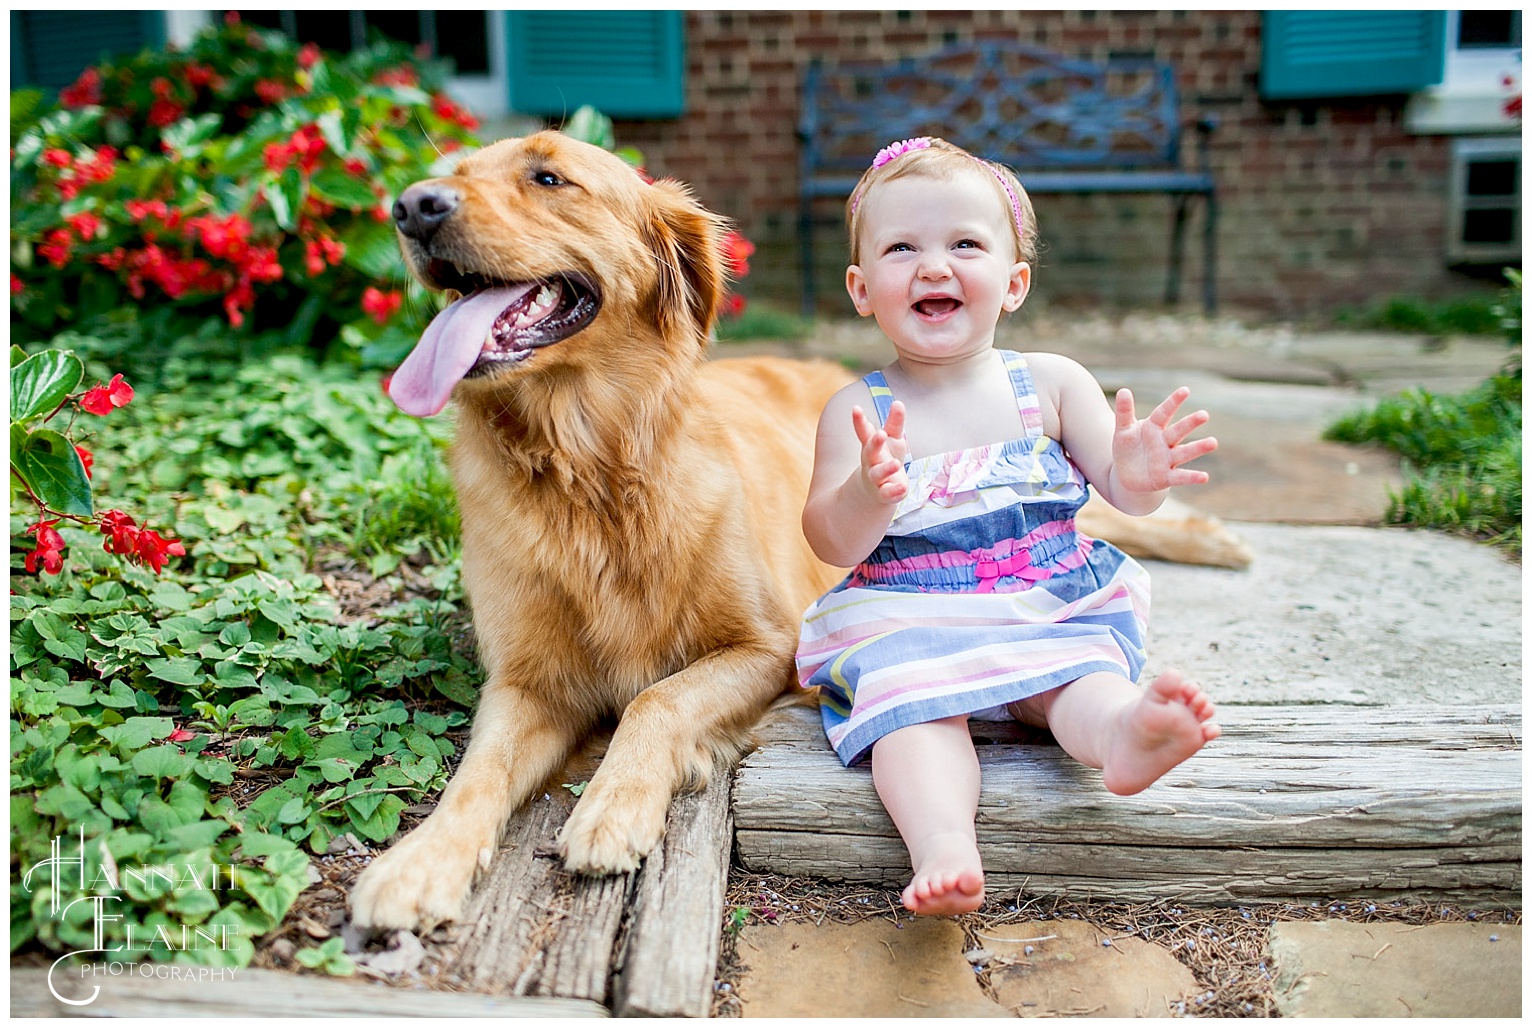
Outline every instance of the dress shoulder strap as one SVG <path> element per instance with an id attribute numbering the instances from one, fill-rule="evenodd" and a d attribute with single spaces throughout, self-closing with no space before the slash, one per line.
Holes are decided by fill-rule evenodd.
<path id="1" fill-rule="evenodd" d="M 875 370 L 864 376 L 863 381 L 868 387 L 873 399 L 878 417 L 878 423 L 880 427 L 887 419 L 893 400 L 892 392 L 881 370 Z"/>
<path id="2" fill-rule="evenodd" d="M 1024 357 L 1017 352 L 1002 349 L 1001 354 L 1011 382 L 1023 423 L 1027 438 L 1034 439 L 1042 436 L 1044 423 L 1040 403 L 1028 365 Z"/>

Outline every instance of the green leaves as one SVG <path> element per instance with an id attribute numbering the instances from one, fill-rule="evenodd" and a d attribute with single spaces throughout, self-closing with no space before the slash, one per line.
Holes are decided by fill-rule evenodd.
<path id="1" fill-rule="evenodd" d="M 171 150 L 177 152 L 183 158 L 196 157 L 204 145 L 218 134 L 223 122 L 222 113 L 210 112 L 199 117 L 182 119 L 165 128 L 162 137 L 163 143 Z"/>
<path id="2" fill-rule="evenodd" d="M 12 366 L 10 371 L 11 421 L 25 423 L 52 413 L 82 382 L 85 371 L 81 362 L 72 352 L 53 350 L 42 351 L 29 357 L 19 347 L 13 347 L 11 353 Z"/>
<path id="3" fill-rule="evenodd" d="M 590 105 L 585 105 L 577 109 L 564 125 L 561 130 L 564 134 L 581 141 L 609 150 L 615 148 L 615 134 L 612 120 Z"/>
<path id="4" fill-rule="evenodd" d="M 321 970 L 328 974 L 338 976 L 348 976 L 355 973 L 356 966 L 353 960 L 344 953 L 344 940 L 337 936 L 326 941 L 318 947 L 304 949 L 295 953 L 294 958 L 301 964 L 312 969 Z"/>
<path id="5" fill-rule="evenodd" d="M 84 375 L 83 363 L 68 351 L 44 351 L 27 358 L 19 348 L 11 349 L 11 465 L 30 491 L 51 509 L 64 514 L 88 517 L 94 513 L 92 493 L 83 462 L 70 441 L 57 431 L 39 426 L 63 405 L 69 395 L 79 387 Z"/>
<path id="6" fill-rule="evenodd" d="M 72 516 L 89 517 L 94 514 L 93 495 L 83 462 L 73 444 L 60 433 L 47 429 L 25 431 L 20 425 L 12 423 L 11 465 L 31 491 L 52 511 Z"/>
<path id="7" fill-rule="evenodd" d="M 326 169 L 316 173 L 309 185 L 312 194 L 329 203 L 353 210 L 367 209 L 376 205 L 378 198 L 366 181 L 339 169 Z"/>
<path id="8" fill-rule="evenodd" d="M 303 179 L 297 168 L 287 168 L 275 181 L 267 183 L 263 188 L 263 192 L 278 226 L 287 232 L 294 232 L 296 228 L 296 215 L 302 204 L 305 192 Z"/>

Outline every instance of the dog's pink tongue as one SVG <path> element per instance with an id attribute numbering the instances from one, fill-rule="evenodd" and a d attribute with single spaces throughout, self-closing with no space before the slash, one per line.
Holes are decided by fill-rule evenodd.
<path id="1" fill-rule="evenodd" d="M 478 291 L 456 301 L 439 313 L 425 330 L 419 342 L 392 376 L 387 390 L 400 410 L 418 417 L 433 416 L 444 408 L 455 385 L 476 363 L 492 327 L 501 313 L 533 289 L 536 282 Z"/>

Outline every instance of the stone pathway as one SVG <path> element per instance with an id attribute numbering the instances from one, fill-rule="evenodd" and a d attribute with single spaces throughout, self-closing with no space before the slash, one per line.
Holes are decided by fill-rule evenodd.
<path id="1" fill-rule="evenodd" d="M 1113 933 L 1083 921 L 1035 920 L 979 932 L 982 948 L 970 948 L 957 920 L 916 918 L 895 923 L 881 918 L 852 925 L 763 925 L 744 928 L 737 945 L 739 960 L 750 967 L 737 986 L 744 1017 L 1166 1017 L 1193 1014 L 1208 1000 L 1190 971 L 1166 946 Z M 1418 925 L 1332 921 L 1277 923 L 1268 928 L 1266 945 L 1275 1011 L 1247 1011 L 1293 1017 L 1518 1017 L 1521 1013 L 1521 934 L 1519 925 L 1456 923 Z"/>

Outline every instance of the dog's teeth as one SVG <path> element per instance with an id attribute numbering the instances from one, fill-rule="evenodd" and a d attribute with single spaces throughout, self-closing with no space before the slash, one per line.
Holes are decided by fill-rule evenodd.
<path id="1" fill-rule="evenodd" d="M 561 287 L 555 284 L 545 284 L 540 289 L 527 309 L 519 313 L 514 320 L 516 328 L 522 328 L 542 320 L 552 309 L 561 295 Z"/>

